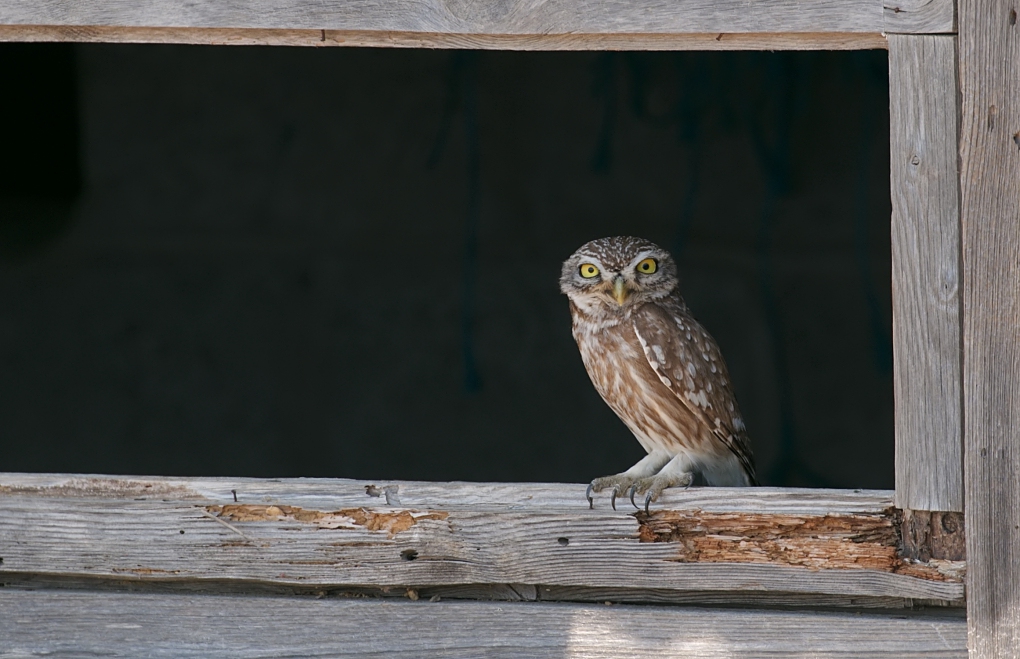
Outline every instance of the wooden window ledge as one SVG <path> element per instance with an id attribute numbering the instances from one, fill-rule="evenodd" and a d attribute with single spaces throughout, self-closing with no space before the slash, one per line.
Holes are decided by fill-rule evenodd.
<path id="1" fill-rule="evenodd" d="M 925 549 L 933 517 L 914 516 L 906 525 L 887 491 L 698 488 L 667 493 L 647 515 L 625 501 L 613 512 L 605 496 L 589 511 L 582 485 L 391 482 L 313 479 L 170 478 L 0 474 L 0 586 L 0 656 L 194 656 L 211 657 L 354 656 L 661 657 L 807 656 L 966 657 L 963 561 L 932 557 L 943 545 Z M 914 546 L 927 560 L 903 557 L 901 527 L 908 529 Z"/>
<path id="2" fill-rule="evenodd" d="M 320 479 L 192 479 L 0 474 L 0 578 L 8 583 L 130 583 L 210 589 L 243 589 L 372 594 L 535 600 L 772 604 L 838 606 L 907 607 L 919 604 L 957 606 L 964 604 L 964 562 L 923 550 L 903 551 L 900 515 L 889 491 L 695 488 L 668 492 L 647 515 L 621 500 L 615 512 L 605 496 L 589 511 L 582 485 L 384 482 Z"/>

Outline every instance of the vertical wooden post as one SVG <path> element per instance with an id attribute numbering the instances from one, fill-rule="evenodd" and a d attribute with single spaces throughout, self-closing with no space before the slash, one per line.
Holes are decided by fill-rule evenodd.
<path id="1" fill-rule="evenodd" d="M 957 159 L 957 109 L 956 37 L 947 35 L 889 35 L 892 221 L 892 257 L 896 475 L 896 505 L 902 509 L 963 512 L 962 417 L 959 300 L 959 215 Z"/>
<path id="2" fill-rule="evenodd" d="M 959 0 L 959 67 L 961 91 L 960 174 L 963 281 L 963 354 L 966 534 L 969 644 L 972 657 L 1020 657 L 1020 29 L 1018 0 Z"/>

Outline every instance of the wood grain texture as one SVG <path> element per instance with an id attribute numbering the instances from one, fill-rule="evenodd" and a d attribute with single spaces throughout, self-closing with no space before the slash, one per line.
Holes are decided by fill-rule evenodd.
<path id="1" fill-rule="evenodd" d="M 603 589 L 783 593 L 934 600 L 962 603 L 961 563 L 952 561 L 910 562 L 898 558 L 895 533 L 899 525 L 888 493 L 809 490 L 700 488 L 668 493 L 652 516 L 609 509 L 606 501 L 588 511 L 581 485 L 428 483 L 370 483 L 337 480 L 141 479 L 2 474 L 0 480 L 0 578 L 35 576 L 149 581 L 226 582 L 326 588 L 409 588 L 485 584 L 519 584 Z M 682 524 L 684 539 L 644 537 L 673 533 Z"/>
<path id="2" fill-rule="evenodd" d="M 960 175 L 963 262 L 963 341 L 964 359 L 966 544 L 970 570 L 968 577 L 968 614 L 972 657 L 1020 657 L 1020 25 L 1017 19 L 1018 6 L 1014 0 L 961 0 L 959 7 L 959 63 L 961 92 Z"/>
<path id="3" fill-rule="evenodd" d="M 890 134 L 892 211 L 893 354 L 894 358 L 896 505 L 906 510 L 963 511 L 962 411 L 959 277 L 959 214 L 957 157 L 957 88 L 955 36 L 889 35 L 890 98 Z"/>
<path id="4" fill-rule="evenodd" d="M 693 659 L 732 657 L 822 657 L 957 658 L 966 657 L 966 622 L 962 617 L 844 613 L 730 610 L 569 604 L 367 600 L 51 591 L 16 591 L 7 588 L 0 593 L 0 649 L 2 656 L 188 657 L 246 659 L 278 657 L 416 657 L 613 658 L 681 656 Z"/>
<path id="5" fill-rule="evenodd" d="M 884 0 L 885 28 L 886 33 L 915 34 L 956 33 L 955 0 Z"/>
<path id="6" fill-rule="evenodd" d="M 253 2 L 238 0 L 191 2 L 183 0 L 100 0 L 89 2 L 62 0 L 0 0 L 0 25 L 148 28 L 236 28 L 282 30 L 326 30 L 475 35 L 719 34 L 726 33 L 878 33 L 901 24 L 904 31 L 945 31 L 952 27 L 945 17 L 946 0 L 933 0 L 928 3 L 906 0 L 901 6 L 886 8 L 881 0 L 772 0 L 765 2 L 738 0 L 391 0 L 355 0 L 333 3 L 310 3 L 297 0 L 282 0 Z"/>
<path id="7" fill-rule="evenodd" d="M 886 49 L 886 37 L 879 32 L 841 33 L 722 33 L 700 34 L 545 34 L 501 35 L 411 32 L 218 28 L 85 27 L 65 26 L 0 25 L 0 42 L 149 43 L 212 45 L 265 45 L 276 46 L 476 49 L 530 51 L 637 50 L 664 51 L 791 50 L 855 50 Z"/>

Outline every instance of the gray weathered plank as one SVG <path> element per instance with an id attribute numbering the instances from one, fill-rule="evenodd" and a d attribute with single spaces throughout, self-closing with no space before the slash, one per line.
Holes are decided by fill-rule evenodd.
<path id="1" fill-rule="evenodd" d="M 274 46 L 427 48 L 535 51 L 622 50 L 679 51 L 774 50 L 853 50 L 886 49 L 886 38 L 878 32 L 655 34 L 541 34 L 501 35 L 410 32 L 225 28 L 184 28 L 0 25 L 0 42 L 149 43 L 215 45 L 265 45 Z"/>
<path id="2" fill-rule="evenodd" d="M 961 0 L 959 7 L 959 63 L 961 92 L 960 173 L 964 301 L 963 344 L 966 536 L 967 554 L 970 564 L 968 576 L 968 612 L 972 657 L 1020 657 L 1020 380 L 1020 25 L 1017 18 L 1018 5 L 1012 0 Z"/>
<path id="3" fill-rule="evenodd" d="M 886 9 L 882 0 L 772 0 L 764 3 L 739 0 L 476 0 L 360 0 L 332 3 L 311 3 L 298 0 L 251 1 L 231 0 L 192 2 L 184 0 L 100 0 L 85 3 L 68 0 L 41 0 L 34 2 L 0 1 L 0 25 L 208 28 L 296 29 L 480 35 L 799 33 L 809 32 L 878 33 L 902 21 L 908 30 L 947 30 L 944 6 L 952 2 L 937 0 L 928 6 L 914 2 L 904 2 L 905 10 Z"/>
<path id="4" fill-rule="evenodd" d="M 580 485 L 431 483 L 372 483 L 376 497 L 368 496 L 364 482 L 317 479 L 274 481 L 247 479 L 139 479 L 0 474 L 0 575 L 153 581 L 230 582 L 328 588 L 393 588 L 489 584 L 519 584 L 597 589 L 791 593 L 962 602 L 959 562 L 912 563 L 897 559 L 890 493 L 810 490 L 696 488 L 668 493 L 651 517 L 610 509 L 603 498 L 589 511 Z"/>
<path id="5" fill-rule="evenodd" d="M 887 33 L 915 34 L 956 33 L 955 0 L 884 0 L 885 29 Z"/>
<path id="6" fill-rule="evenodd" d="M 492 483 L 360 480 L 317 478 L 268 479 L 216 477 L 212 478 L 180 478 L 156 476 L 120 476 L 81 474 L 0 473 L 0 494 L 22 494 L 39 497 L 65 497 L 75 499 L 136 499 L 194 500 L 224 503 L 233 501 L 236 493 L 238 503 L 261 503 L 282 502 L 303 507 L 326 509 L 388 503 L 416 508 L 433 508 L 481 511 L 563 511 L 573 513 L 588 507 L 584 484 L 542 483 Z M 883 514 L 892 504 L 892 492 L 885 490 L 851 490 L 759 487 L 753 488 L 715 488 L 666 489 L 656 504 L 662 508 L 694 508 L 710 512 L 757 512 L 813 515 L 829 513 Z M 595 501 L 595 507 L 609 514 L 608 498 L 604 495 Z M 365 492 L 371 486 L 373 494 Z"/>
<path id="7" fill-rule="evenodd" d="M 962 421 L 959 274 L 959 213 L 957 159 L 957 88 L 955 36 L 889 35 L 892 228 L 893 333 L 894 353 L 896 505 L 905 509 L 943 511 L 963 511 Z"/>
<path id="8" fill-rule="evenodd" d="M 0 656 L 204 657 L 217 658 L 426 656 L 431 657 L 563 657 L 567 658 L 626 657 L 894 657 L 957 658 L 966 656 L 966 621 L 961 617 L 790 611 L 764 611 L 540 603 L 450 602 L 295 598 L 56 591 L 20 591 L 7 588 L 0 595 Z"/>

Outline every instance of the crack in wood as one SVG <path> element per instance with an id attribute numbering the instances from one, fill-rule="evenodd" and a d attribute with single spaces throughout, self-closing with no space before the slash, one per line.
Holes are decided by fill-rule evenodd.
<path id="1" fill-rule="evenodd" d="M 167 570 L 163 569 L 142 567 L 130 568 L 114 567 L 111 571 L 115 573 L 127 573 L 139 575 L 175 575 L 180 574 L 180 570 Z"/>

